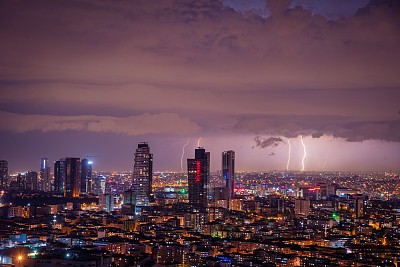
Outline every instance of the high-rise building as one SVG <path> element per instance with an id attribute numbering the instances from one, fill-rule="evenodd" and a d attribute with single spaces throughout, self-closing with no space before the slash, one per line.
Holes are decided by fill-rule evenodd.
<path id="1" fill-rule="evenodd" d="M 19 191 L 22 191 L 26 189 L 26 173 L 18 173 L 16 182 L 16 186 L 14 187 L 13 185 L 13 189 L 15 189 Z"/>
<path id="2" fill-rule="evenodd" d="M 222 152 L 222 173 L 223 177 L 225 180 L 225 185 L 228 190 L 228 198 L 234 198 L 234 188 L 235 168 L 235 152 L 231 150 L 227 151 Z"/>
<path id="3" fill-rule="evenodd" d="M 199 147 L 195 149 L 195 159 L 187 159 L 188 177 L 188 189 L 189 203 L 194 206 L 201 207 L 207 207 L 207 194 L 208 182 L 210 175 L 210 153 L 205 151 L 205 149 Z"/>
<path id="4" fill-rule="evenodd" d="M 3 190 L 7 188 L 8 186 L 8 162 L 5 160 L 0 160 L 0 189 Z"/>
<path id="5" fill-rule="evenodd" d="M 99 195 L 99 196 L 105 193 L 106 177 L 102 176 L 103 175 L 93 176 L 92 191 L 92 193 L 95 195 Z"/>
<path id="6" fill-rule="evenodd" d="M 104 194 L 103 196 L 104 200 L 104 204 L 105 210 L 106 212 L 110 212 L 114 211 L 114 198 L 113 194 Z"/>
<path id="7" fill-rule="evenodd" d="M 55 180 L 54 183 L 55 187 L 55 191 L 59 193 L 64 193 L 64 197 L 79 197 L 80 189 L 81 174 L 80 167 L 80 158 L 64 158 L 55 162 L 54 167 L 54 176 Z"/>
<path id="8" fill-rule="evenodd" d="M 124 198 L 123 203 L 125 204 L 134 205 L 135 203 L 136 195 L 135 197 L 135 192 L 132 190 L 128 190 L 124 192 Z"/>
<path id="9" fill-rule="evenodd" d="M 65 159 L 66 163 L 66 169 L 65 181 L 64 196 L 67 197 L 79 197 L 80 189 L 80 182 L 81 178 L 80 169 L 80 158 L 67 158 Z"/>
<path id="10" fill-rule="evenodd" d="M 34 191 L 38 190 L 38 173 L 35 171 L 29 171 L 26 173 L 25 184 L 25 189 L 29 190 L 33 190 Z"/>
<path id="11" fill-rule="evenodd" d="M 65 162 L 66 164 L 65 160 L 62 160 L 62 159 L 58 161 L 55 161 L 54 164 L 54 191 L 58 193 L 64 193 L 65 181 L 65 174 L 66 176 L 65 167 L 66 169 Z"/>
<path id="12" fill-rule="evenodd" d="M 309 215 L 310 211 L 310 200 L 308 199 L 296 199 L 295 202 L 295 214 L 300 216 L 304 216 L 306 217 Z"/>
<path id="13" fill-rule="evenodd" d="M 85 192 L 88 193 L 92 193 L 92 169 L 93 163 L 91 160 L 84 158 L 86 159 L 82 159 L 81 164 L 81 173 L 80 190 L 83 194 Z"/>
<path id="14" fill-rule="evenodd" d="M 132 189 L 136 196 L 136 206 L 146 206 L 152 201 L 153 195 L 152 190 L 153 160 L 153 156 L 150 152 L 150 149 L 147 142 L 140 142 L 136 150 L 134 158 L 134 167 L 133 174 Z"/>
<path id="15" fill-rule="evenodd" d="M 354 209 L 356 217 L 357 218 L 359 218 L 365 215 L 365 206 L 367 205 L 366 200 L 367 202 L 367 198 L 363 195 L 354 195 L 353 197 L 355 202 Z"/>
<path id="16" fill-rule="evenodd" d="M 49 162 L 47 158 L 42 158 L 41 160 L 40 177 L 39 175 L 40 181 L 40 189 L 44 191 L 45 192 L 51 191 L 51 177 L 50 172 L 51 174 L 51 168 L 49 164 Z"/>

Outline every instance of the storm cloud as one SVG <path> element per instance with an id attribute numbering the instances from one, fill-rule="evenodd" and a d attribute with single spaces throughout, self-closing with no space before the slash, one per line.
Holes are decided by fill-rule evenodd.
<path id="1" fill-rule="evenodd" d="M 58 131 L 75 131 L 100 132 L 122 134 L 130 136 L 149 134 L 189 134 L 198 130 L 199 126 L 191 121 L 176 114 L 165 113 L 157 114 L 149 114 L 147 113 L 135 116 L 124 117 L 98 116 L 92 115 L 70 116 L 31 115 L 27 115 L 4 112 L 0 112 L 0 122 L 1 120 L 0 130 L 5 130 L 20 133 L 25 133 L 35 131 L 47 132 Z"/>
<path id="2" fill-rule="evenodd" d="M 68 1 L 62 0 L 16 1 L 0 1 L 0 28 L 2 35 L 0 46 L 0 134 L 21 133 L 14 138 L 23 138 L 33 132 L 45 134 L 67 132 L 104 133 L 136 137 L 141 141 L 151 134 L 161 137 L 165 134 L 195 138 L 206 135 L 209 140 L 227 136 L 245 137 L 248 142 L 254 142 L 254 136 L 265 136 L 279 138 L 312 137 L 317 142 L 329 135 L 349 142 L 371 140 L 400 142 L 400 128 L 398 100 L 400 96 L 400 28 L 399 5 L 394 1 L 385 1 L 376 6 L 377 1 L 323 1 L 284 1 L 280 0 L 248 1 L 244 4 L 230 0 L 166 0 L 162 1 L 84 0 Z M 16 152 L 9 150 L 3 157 Z"/>
<path id="3" fill-rule="evenodd" d="M 284 141 L 281 138 L 277 137 L 273 137 L 265 138 L 258 136 L 257 135 L 254 139 L 254 140 L 256 143 L 256 147 L 264 148 L 269 147 L 276 147 L 281 143 Z"/>

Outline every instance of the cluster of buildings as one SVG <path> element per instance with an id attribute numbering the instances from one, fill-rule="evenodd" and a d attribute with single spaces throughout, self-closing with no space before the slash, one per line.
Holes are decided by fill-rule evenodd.
<path id="1" fill-rule="evenodd" d="M 187 173 L 153 173 L 153 158 L 148 143 L 140 143 L 135 152 L 133 173 L 97 173 L 92 170 L 92 163 L 89 159 L 65 158 L 55 162 L 52 178 L 47 159 L 42 160 L 40 173 L 29 172 L 8 181 L 7 161 L 0 161 L 0 184 L 2 188 L 2 202 L 0 206 L 0 265 L 13 266 L 187 266 L 398 266 L 397 260 L 400 256 L 400 201 L 396 198 L 389 199 L 372 197 L 365 193 L 365 188 L 350 186 L 352 178 L 342 180 L 340 175 L 327 179 L 320 179 L 317 174 L 235 173 L 235 151 L 226 151 L 222 153 L 221 173 L 210 173 L 210 153 L 200 147 L 195 149 L 194 158 L 187 160 Z M 392 175 L 386 179 L 399 180 L 398 176 Z M 359 176 L 353 176 L 355 182 L 360 180 Z"/>

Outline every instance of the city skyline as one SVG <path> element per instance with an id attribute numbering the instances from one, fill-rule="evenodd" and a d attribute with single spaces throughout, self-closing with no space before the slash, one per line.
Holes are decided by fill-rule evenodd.
<path id="1" fill-rule="evenodd" d="M 186 168 L 181 164 L 199 144 L 214 156 L 231 149 L 236 152 L 236 171 L 373 171 L 399 171 L 400 152 L 400 79 L 397 73 L 400 68 L 400 23 L 398 1 L 358 1 L 260 0 L 247 1 L 229 0 L 176 1 L 168 0 L 160 2 L 140 1 L 54 1 L 41 0 L 33 4 L 29 1 L 0 1 L 0 24 L 4 41 L 0 43 L 0 138 L 2 146 L 0 160 L 7 160 L 9 172 L 40 170 L 40 158 L 47 157 L 50 163 L 65 156 L 82 158 L 94 156 L 93 171 L 131 171 L 136 144 L 145 141 L 151 144 L 155 171 L 179 171 Z M 211 171 L 221 169 L 221 159 L 217 156 L 211 162 Z"/>
<path id="2" fill-rule="evenodd" d="M 263 145 L 257 144 L 252 146 L 252 157 L 246 157 L 246 155 L 240 154 L 235 157 L 240 159 L 235 164 L 238 172 L 265 171 L 309 172 L 362 171 L 390 171 L 399 172 L 398 168 L 381 165 L 381 167 L 364 169 L 356 166 L 364 163 L 362 159 L 349 158 L 352 155 L 342 155 L 343 159 L 349 161 L 346 168 L 336 168 L 331 166 L 337 166 L 337 162 L 332 160 L 328 149 L 324 154 L 315 152 L 321 147 L 307 144 L 306 156 L 303 162 L 304 152 L 300 137 L 298 138 L 293 138 L 280 141 L 278 143 L 286 143 L 277 149 L 275 144 L 271 150 L 263 150 Z M 198 147 L 198 139 L 190 140 L 186 146 L 184 152 L 175 163 L 172 157 L 172 168 L 156 168 L 161 164 L 156 160 L 162 160 L 155 154 L 155 160 L 156 158 L 154 172 L 170 171 L 175 172 L 182 172 L 180 168 L 180 159 L 183 159 L 183 166 L 186 167 L 186 160 L 190 158 L 190 149 L 194 149 Z M 124 161 L 127 162 L 126 166 L 121 168 L 104 168 L 104 162 L 112 158 L 105 156 L 94 156 L 99 157 L 90 161 L 94 166 L 94 171 L 132 171 L 132 166 L 134 155 L 128 155 Z M 8 160 L 9 170 L 10 173 L 26 172 L 31 170 L 40 171 L 40 165 L 29 162 L 19 169 L 13 167 L 13 163 Z M 214 147 L 203 146 L 213 154 L 219 154 L 227 150 L 243 151 L 242 146 L 233 145 L 232 147 L 222 146 L 221 150 Z M 259 168 L 255 165 L 251 168 L 244 167 L 243 161 L 247 162 L 247 166 L 251 166 L 251 163 L 257 163 L 257 157 L 261 157 L 266 158 L 266 163 L 272 163 L 271 165 L 266 164 L 264 168 Z M 218 156 L 210 162 L 211 172 L 222 171 L 221 165 L 222 161 Z M 371 145 L 361 147 L 363 150 L 355 149 L 361 154 L 370 152 Z M 317 164 L 312 164 L 313 160 L 322 156 L 325 158 Z M 80 157 L 73 154 L 75 156 L 65 156 L 66 153 L 60 153 L 58 158 L 69 157 Z M 307 137 L 302 140 L 306 144 L 307 140 L 311 140 L 311 137 Z M 153 148 L 156 154 L 159 150 L 153 144 Z M 54 161 L 50 158 L 51 165 L 57 161 L 57 156 Z M 264 142 L 270 143 L 272 138 L 268 138 Z M 388 144 L 387 149 L 395 149 Z M 385 156 L 378 154 L 385 160 L 388 160 Z M 336 153 L 334 156 L 341 157 L 340 153 Z M 292 144 L 289 149 L 288 140 Z M 82 159 L 91 156 L 81 156 Z M 219 144 L 218 139 L 215 144 Z M 357 142 L 353 146 L 357 147 Z M 194 145 L 189 147 L 190 143 Z M 332 144 L 333 147 L 338 144 Z M 51 171 L 53 174 L 53 166 Z M 137 143 L 144 143 L 140 141 Z M 304 170 L 302 170 L 304 164 Z"/>

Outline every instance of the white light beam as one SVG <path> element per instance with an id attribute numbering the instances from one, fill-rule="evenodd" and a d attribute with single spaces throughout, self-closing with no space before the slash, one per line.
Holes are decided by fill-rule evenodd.
<path id="1" fill-rule="evenodd" d="M 287 139 L 287 142 L 289 146 L 288 155 L 287 165 L 286 170 L 289 171 L 289 167 L 291 156 L 291 148 L 292 148 L 291 146 L 290 139 Z"/>
<path id="2" fill-rule="evenodd" d="M 302 159 L 302 167 L 301 171 L 304 171 L 305 169 L 305 165 L 304 163 L 307 155 L 306 148 L 306 147 L 303 140 L 303 136 L 301 134 L 300 136 L 300 140 L 302 144 L 303 148 L 303 154 L 304 152 Z"/>
<path id="3" fill-rule="evenodd" d="M 186 143 L 184 145 L 182 149 L 181 162 L 181 172 L 183 172 L 183 160 L 185 152 L 185 148 L 189 143 L 189 138 L 188 138 Z"/>

